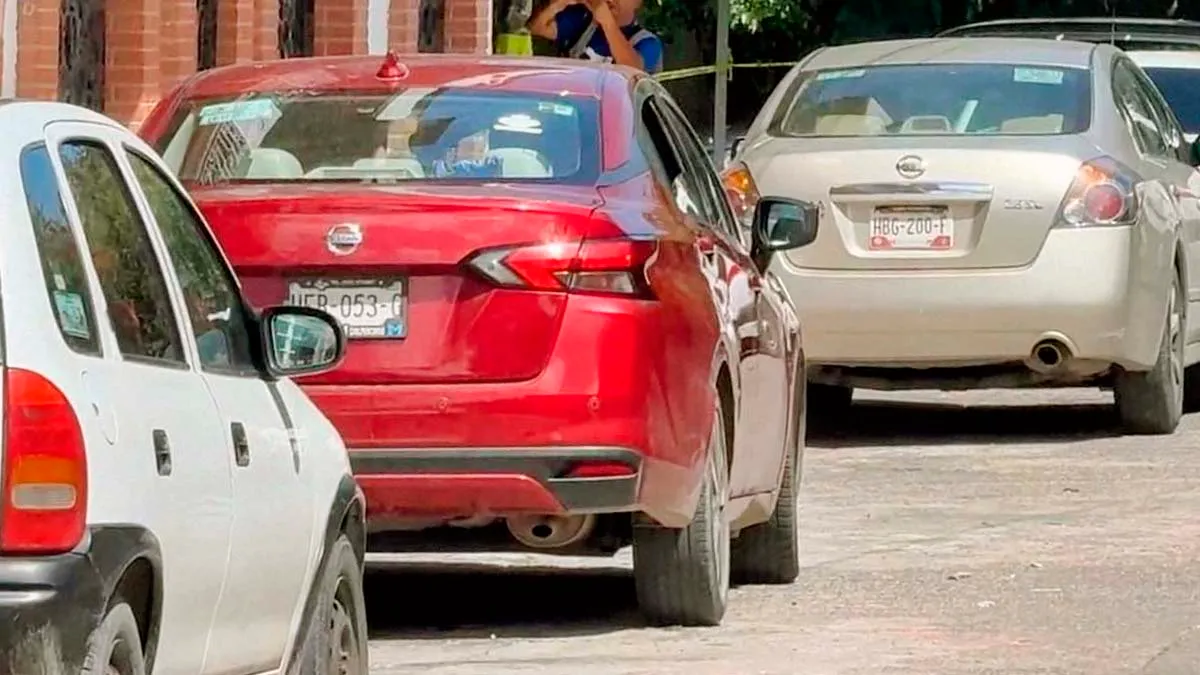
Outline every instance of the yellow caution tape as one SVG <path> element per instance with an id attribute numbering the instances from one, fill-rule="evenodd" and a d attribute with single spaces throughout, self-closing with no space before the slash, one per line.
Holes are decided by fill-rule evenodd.
<path id="1" fill-rule="evenodd" d="M 711 65 L 672 70 L 660 73 L 655 76 L 661 82 L 673 81 L 703 75 L 715 75 L 718 71 L 718 66 Z M 793 67 L 799 62 L 791 62 L 732 63 L 725 67 L 731 72 L 735 69 L 752 69 Z"/>

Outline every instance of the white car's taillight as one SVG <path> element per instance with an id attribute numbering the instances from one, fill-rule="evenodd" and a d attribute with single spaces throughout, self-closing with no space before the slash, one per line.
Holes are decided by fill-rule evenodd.
<path id="1" fill-rule="evenodd" d="M 81 428 L 72 406 L 62 391 L 40 373 L 9 367 L 5 372 L 3 470 L 0 483 L 0 553 L 19 554 L 53 554 L 71 551 L 83 538 L 85 534 L 88 486 L 85 444 Z"/>

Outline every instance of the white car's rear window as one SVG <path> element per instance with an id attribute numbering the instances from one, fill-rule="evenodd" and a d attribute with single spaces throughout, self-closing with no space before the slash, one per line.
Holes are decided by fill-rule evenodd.
<path id="1" fill-rule="evenodd" d="M 781 136 L 848 136 L 965 134 L 970 135 L 1051 135 L 1080 133 L 1089 127 L 1091 116 L 1091 75 L 1087 69 L 1013 64 L 921 64 L 877 66 L 816 71 L 802 74 L 791 87 L 775 120 L 774 131 Z"/>

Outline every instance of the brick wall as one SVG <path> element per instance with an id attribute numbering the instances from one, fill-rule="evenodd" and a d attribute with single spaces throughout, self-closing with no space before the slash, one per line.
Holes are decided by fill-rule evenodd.
<path id="1" fill-rule="evenodd" d="M 161 95 L 196 70 L 198 24 L 195 0 L 84 0 L 106 3 L 105 113 L 136 127 Z M 16 95 L 25 98 L 59 99 L 59 45 L 61 0 L 0 0 L 0 17 L 5 3 L 20 2 L 17 25 Z M 218 0 L 217 65 L 278 58 L 279 0 Z M 315 55 L 363 54 L 367 51 L 368 0 L 315 0 Z M 444 41 L 446 51 L 462 53 L 489 53 L 492 0 L 445 0 Z M 417 51 L 419 0 L 388 0 L 388 48 L 403 52 Z"/>

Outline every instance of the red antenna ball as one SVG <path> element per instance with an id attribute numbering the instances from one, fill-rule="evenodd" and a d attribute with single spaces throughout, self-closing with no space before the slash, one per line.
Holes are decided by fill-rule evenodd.
<path id="1" fill-rule="evenodd" d="M 402 80 L 408 77 L 410 73 L 409 68 L 399 61 L 399 56 L 394 52 L 389 52 L 385 57 L 383 62 L 376 75 L 377 79 L 385 81 L 395 81 Z"/>

